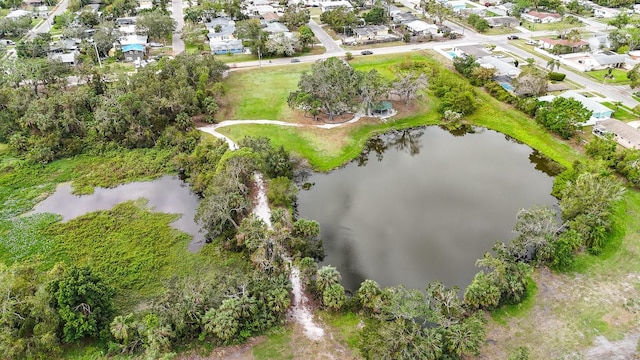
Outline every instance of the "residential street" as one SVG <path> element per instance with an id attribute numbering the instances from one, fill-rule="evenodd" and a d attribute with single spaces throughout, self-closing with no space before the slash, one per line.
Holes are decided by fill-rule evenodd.
<path id="1" fill-rule="evenodd" d="M 55 15 L 56 16 L 62 14 L 67 10 L 68 4 L 68 0 L 62 0 L 53 10 L 49 15 L 46 20 L 39 23 L 39 25 L 30 30 L 27 35 L 28 40 L 32 40 L 37 34 L 42 33 L 48 33 L 53 25 Z"/>
<path id="2" fill-rule="evenodd" d="M 185 49 L 184 41 L 181 38 L 182 30 L 184 25 L 184 21 L 183 6 L 182 0 L 172 0 L 172 16 L 177 24 L 176 29 L 172 37 L 172 50 L 174 55 L 177 55 L 183 52 Z"/>

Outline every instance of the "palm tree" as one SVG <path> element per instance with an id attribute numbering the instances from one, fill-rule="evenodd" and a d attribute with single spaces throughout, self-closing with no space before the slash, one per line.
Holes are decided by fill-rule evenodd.
<path id="1" fill-rule="evenodd" d="M 547 69 L 548 67 L 551 72 L 554 72 L 554 69 L 559 69 L 561 64 L 559 60 L 555 59 L 550 59 L 547 63 Z"/>

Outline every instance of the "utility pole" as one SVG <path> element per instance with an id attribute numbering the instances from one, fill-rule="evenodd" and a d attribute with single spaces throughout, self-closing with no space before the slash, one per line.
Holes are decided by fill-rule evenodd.
<path id="1" fill-rule="evenodd" d="M 94 40 L 93 44 L 96 54 L 99 64 L 99 67 L 102 68 L 101 61 L 97 48 L 95 41 Z"/>

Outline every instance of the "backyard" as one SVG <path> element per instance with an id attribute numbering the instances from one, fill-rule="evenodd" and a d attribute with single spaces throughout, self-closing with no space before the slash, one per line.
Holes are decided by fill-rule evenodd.
<path id="1" fill-rule="evenodd" d="M 622 85 L 626 85 L 630 83 L 630 80 L 626 77 L 627 72 L 625 70 L 616 68 L 617 69 L 607 69 L 600 70 L 590 71 L 586 73 L 589 77 L 603 84 Z M 608 73 L 611 70 L 611 74 Z"/>

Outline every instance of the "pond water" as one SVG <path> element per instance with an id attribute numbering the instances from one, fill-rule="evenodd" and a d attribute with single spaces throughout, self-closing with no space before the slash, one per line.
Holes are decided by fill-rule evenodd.
<path id="1" fill-rule="evenodd" d="M 327 174 L 313 174 L 306 181 L 313 184 L 309 190 L 299 192 L 298 216 L 319 221 L 326 254 L 324 264 L 332 264 L 342 273 L 344 287 L 356 291 L 363 279 L 372 279 L 384 286 L 404 285 L 410 288 L 424 289 L 428 282 L 439 280 L 449 287 L 456 285 L 465 288 L 478 270 L 474 262 L 493 247 L 495 240 L 507 242 L 512 239 L 516 213 L 519 209 L 539 205 L 556 206 L 557 200 L 550 195 L 554 178 L 543 171 L 547 166 L 536 151 L 497 132 L 480 128 L 469 134 L 463 132 L 451 133 L 436 126 L 391 133 L 371 139 L 361 156 L 345 167 Z"/>
<path id="2" fill-rule="evenodd" d="M 59 214 L 63 217 L 63 221 L 68 221 L 92 211 L 107 210 L 122 202 L 143 198 L 148 200 L 148 206 L 154 211 L 168 213 L 182 214 L 182 216 L 171 224 L 175 228 L 190 234 L 193 238 L 189 245 L 189 250 L 193 252 L 197 251 L 205 244 L 204 233 L 200 233 L 200 227 L 194 219 L 199 202 L 198 196 L 191 192 L 188 186 L 176 176 L 164 176 L 152 181 L 130 183 L 111 188 L 96 188 L 92 195 L 74 195 L 70 184 L 63 184 L 59 186 L 55 193 L 36 205 L 32 213 L 52 213 Z"/>

